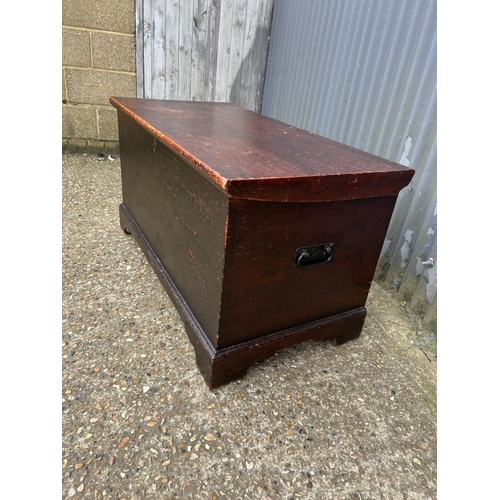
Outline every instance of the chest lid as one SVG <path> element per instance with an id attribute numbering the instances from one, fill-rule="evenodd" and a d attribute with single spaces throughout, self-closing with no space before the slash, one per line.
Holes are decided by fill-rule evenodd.
<path id="1" fill-rule="evenodd" d="M 395 195 L 409 183 L 414 174 L 413 169 L 318 135 L 305 131 L 268 117 L 228 103 L 159 100 L 132 98 L 110 97 L 110 101 L 113 106 L 130 117 L 143 127 L 155 138 L 180 156 L 231 197 L 258 200 L 285 202 L 318 202 Z"/>

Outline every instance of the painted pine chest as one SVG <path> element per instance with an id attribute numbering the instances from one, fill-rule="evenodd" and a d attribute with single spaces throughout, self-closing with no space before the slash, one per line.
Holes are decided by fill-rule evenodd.
<path id="1" fill-rule="evenodd" d="M 366 314 L 365 304 L 398 193 L 412 178 L 415 170 L 230 104 L 155 100 L 111 97 L 110 101 L 118 112 L 123 201 L 120 207 L 121 227 L 136 240 L 183 319 L 189 338 L 195 349 L 198 367 L 211 389 L 245 375 L 248 367 L 273 355 L 278 349 L 307 340 L 333 340 L 339 344 L 360 335 Z"/>

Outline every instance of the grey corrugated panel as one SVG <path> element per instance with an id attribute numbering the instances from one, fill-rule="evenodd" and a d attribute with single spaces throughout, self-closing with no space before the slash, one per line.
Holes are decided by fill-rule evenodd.
<path id="1" fill-rule="evenodd" d="M 407 298 L 413 294 L 414 300 L 407 301 L 430 320 L 435 309 L 437 259 L 436 252 L 437 231 L 436 140 L 436 0 L 336 0 L 275 0 L 274 12 L 263 101 L 262 113 L 291 124 L 415 168 L 416 174 L 409 187 L 400 194 L 381 257 L 377 275 Z M 433 267 L 421 265 L 433 258 Z"/>

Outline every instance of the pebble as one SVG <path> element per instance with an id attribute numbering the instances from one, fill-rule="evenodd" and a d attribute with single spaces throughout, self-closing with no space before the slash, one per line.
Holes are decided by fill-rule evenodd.
<path id="1" fill-rule="evenodd" d="M 70 489 L 69 487 L 68 493 L 68 497 L 72 497 L 76 494 L 76 490 L 72 487 Z"/>
<path id="2" fill-rule="evenodd" d="M 150 387 L 148 386 L 144 386 L 143 389 L 143 393 L 145 393 L 149 391 Z"/>
<path id="3" fill-rule="evenodd" d="M 125 447 L 128 442 L 129 442 L 130 438 L 130 436 L 125 436 L 122 440 L 119 445 L 119 448 L 121 448 Z"/>

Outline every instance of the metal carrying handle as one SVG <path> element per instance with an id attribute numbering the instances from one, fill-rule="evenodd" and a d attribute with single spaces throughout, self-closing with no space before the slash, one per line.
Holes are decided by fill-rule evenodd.
<path id="1" fill-rule="evenodd" d="M 325 243 L 325 244 L 302 247 L 296 249 L 294 261 L 294 266 L 303 269 L 310 266 L 326 263 L 330 261 L 332 256 L 332 248 L 333 244 L 329 243 Z"/>

